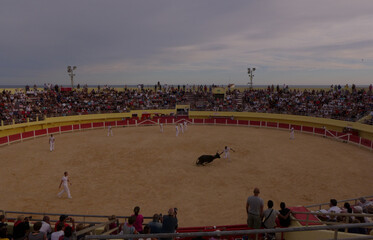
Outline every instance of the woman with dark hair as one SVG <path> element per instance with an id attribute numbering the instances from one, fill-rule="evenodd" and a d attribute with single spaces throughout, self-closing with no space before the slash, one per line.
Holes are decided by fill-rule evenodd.
<path id="1" fill-rule="evenodd" d="M 136 217 L 136 219 L 133 225 L 135 228 L 137 232 L 142 233 L 143 231 L 143 226 L 142 228 L 143 221 L 143 217 L 140 213 L 139 215 L 140 209 L 139 205 L 138 207 L 137 205 L 134 209 L 134 213 L 135 214 L 131 215 Z"/>
<path id="2" fill-rule="evenodd" d="M 290 220 L 291 222 L 290 216 L 291 210 L 287 208 L 284 202 L 281 202 L 280 205 L 281 210 L 279 210 L 278 218 L 279 220 L 279 225 L 282 227 L 289 227 L 290 225 Z"/>

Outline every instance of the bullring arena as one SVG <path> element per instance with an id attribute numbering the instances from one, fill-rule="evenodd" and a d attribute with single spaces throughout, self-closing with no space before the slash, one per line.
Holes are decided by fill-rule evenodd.
<path id="1" fill-rule="evenodd" d="M 49 151 L 47 135 L 0 148 L 1 160 L 1 171 L 0 194 L 2 198 L 2 208 L 7 210 L 62 213 L 116 215 L 130 215 L 136 205 L 141 207 L 141 215 L 151 216 L 155 213 L 165 213 L 169 207 L 178 207 L 179 226 L 195 226 L 241 224 L 246 223 L 245 203 L 248 196 L 252 195 L 253 188 L 257 186 L 261 189 L 260 196 L 266 201 L 270 199 L 274 201 L 276 210 L 282 200 L 290 206 L 328 202 L 330 198 L 343 199 L 371 194 L 373 159 L 372 151 L 350 144 L 297 131 L 294 140 L 290 140 L 288 130 L 235 126 L 188 125 L 188 129 L 176 138 L 174 124 L 164 126 L 164 133 L 160 132 L 159 126 L 119 127 L 113 129 L 114 136 L 107 137 L 107 130 L 103 128 L 55 135 L 56 143 L 54 152 Z M 226 145 L 236 150 L 230 154 L 231 162 L 223 158 L 217 159 L 210 164 L 198 167 L 194 164 L 200 155 L 221 152 Z M 73 199 L 57 198 L 58 186 L 64 171 L 68 171 L 72 184 L 70 188 Z"/>

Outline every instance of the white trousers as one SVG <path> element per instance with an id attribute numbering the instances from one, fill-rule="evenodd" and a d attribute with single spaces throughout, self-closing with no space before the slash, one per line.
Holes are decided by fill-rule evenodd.
<path id="1" fill-rule="evenodd" d="M 67 193 L 68 197 L 68 198 L 72 198 L 70 193 L 68 185 L 63 184 L 62 187 L 63 185 L 63 189 L 58 193 L 58 197 L 62 197 L 61 196 L 65 191 Z"/>
<path id="2" fill-rule="evenodd" d="M 50 151 L 53 151 L 54 149 L 54 143 L 50 143 Z"/>
<path id="3" fill-rule="evenodd" d="M 107 136 L 111 136 L 109 135 L 113 136 L 113 132 L 110 128 L 110 130 L 108 130 Z"/>

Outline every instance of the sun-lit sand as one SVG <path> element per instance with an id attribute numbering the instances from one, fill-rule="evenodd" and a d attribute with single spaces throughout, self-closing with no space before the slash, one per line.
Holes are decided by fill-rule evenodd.
<path id="1" fill-rule="evenodd" d="M 169 207 L 178 207 L 179 226 L 238 224 L 246 223 L 245 202 L 255 186 L 259 187 L 264 201 L 273 200 L 277 209 L 281 201 L 285 201 L 289 206 L 328 202 L 330 198 L 342 199 L 371 194 L 371 184 L 373 180 L 373 153 L 359 147 L 312 135 L 295 133 L 296 140 L 289 140 L 289 131 L 248 127 L 204 126 L 189 126 L 186 132 L 176 137 L 174 126 L 165 126 L 165 130 L 162 134 L 157 126 L 113 128 L 114 136 L 108 138 L 106 129 L 100 129 L 56 135 L 55 152 L 49 152 L 48 137 L 42 137 L 0 148 L 1 180 L 0 184 L 1 210 L 87 214 L 130 215 L 136 205 L 141 207 L 141 213 L 145 216 L 151 216 L 155 213 L 166 213 Z M 237 151 L 231 153 L 231 163 L 226 159 L 218 159 L 205 167 L 197 167 L 195 163 L 199 155 L 220 153 L 226 144 Z M 73 184 L 70 188 L 73 199 L 57 198 L 59 183 L 64 171 L 68 171 Z"/>

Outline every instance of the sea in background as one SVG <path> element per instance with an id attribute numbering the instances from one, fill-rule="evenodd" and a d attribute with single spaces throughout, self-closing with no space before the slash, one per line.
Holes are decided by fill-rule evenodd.
<path id="1" fill-rule="evenodd" d="M 331 85 L 288 85 L 289 88 L 294 89 L 323 89 L 330 88 Z M 26 85 L 8 85 L 4 84 L 4 85 L 0 84 L 0 88 L 3 89 L 21 89 L 25 88 Z M 107 84 L 108 87 L 118 88 L 122 88 L 125 86 L 123 85 L 113 85 Z M 267 85 L 253 85 L 253 88 L 266 88 L 269 86 Z M 249 85 L 237 85 L 234 87 L 239 88 L 249 88 Z M 356 85 L 357 88 L 367 88 L 370 86 L 368 85 Z M 127 85 L 128 88 L 134 88 L 138 87 L 138 85 Z M 154 85 L 144 85 L 145 88 L 154 88 Z M 98 85 L 88 85 L 89 88 L 97 88 Z M 169 86 L 178 87 L 178 85 L 167 84 Z M 215 86 L 223 87 L 227 87 L 227 85 L 217 85 Z M 38 88 L 42 88 L 45 86 L 43 85 L 37 85 Z M 64 87 L 71 87 L 68 85 L 61 85 Z M 33 88 L 34 85 L 29 85 L 30 88 Z M 100 85 L 101 89 L 105 85 Z M 278 85 L 282 88 L 284 86 L 282 85 Z M 275 88 L 278 84 L 274 84 Z M 342 88 L 346 85 L 341 85 Z M 180 87 L 184 86 L 180 84 Z M 351 87 L 351 84 L 349 84 L 349 87 Z M 161 84 L 163 86 L 166 84 Z M 192 86 L 194 85 L 188 85 L 190 86 L 188 87 Z M 83 86 L 82 84 L 81 87 Z M 209 86 L 211 85 L 206 85 Z"/>

